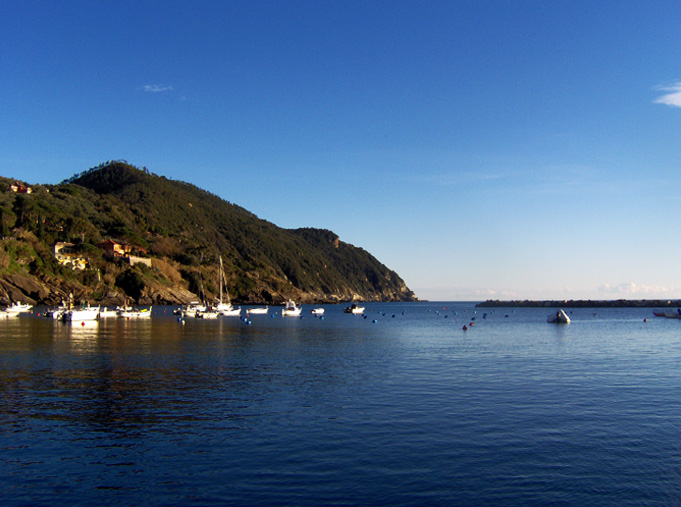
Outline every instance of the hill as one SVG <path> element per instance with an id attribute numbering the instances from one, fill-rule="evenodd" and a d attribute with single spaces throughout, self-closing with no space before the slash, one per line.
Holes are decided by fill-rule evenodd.
<path id="1" fill-rule="evenodd" d="M 365 250 L 343 242 L 332 231 L 310 228 L 284 229 L 260 218 L 241 207 L 188 183 L 167 179 L 121 161 L 113 161 L 83 172 L 57 185 L 31 185 L 0 177 L 0 301 L 26 300 L 53 304 L 73 292 L 76 299 L 114 303 L 130 298 L 143 304 L 173 304 L 201 298 L 214 299 L 219 292 L 218 271 L 219 257 L 223 260 L 229 293 L 235 302 L 276 304 L 291 298 L 301 302 L 374 301 L 406 301 L 416 299 L 402 279 Z M 125 251 L 123 255 L 107 256 L 103 241 L 112 240 Z M 54 245 L 65 245 L 62 264 L 54 256 Z M 63 264 L 69 261 L 86 269 L 73 269 Z"/>

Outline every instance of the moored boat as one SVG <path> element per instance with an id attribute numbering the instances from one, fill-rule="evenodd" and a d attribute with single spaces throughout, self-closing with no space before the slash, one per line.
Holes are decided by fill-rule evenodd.
<path id="1" fill-rule="evenodd" d="M 547 318 L 547 323 L 566 324 L 570 324 L 570 319 L 566 313 L 561 309 L 550 314 Z"/>
<path id="2" fill-rule="evenodd" d="M 207 309 L 206 305 L 196 301 L 189 304 L 190 305 L 185 305 L 181 307 L 179 313 L 183 318 L 190 317 L 195 317 L 198 312 L 205 312 Z"/>
<path id="3" fill-rule="evenodd" d="M 31 310 L 33 306 L 29 304 L 24 304 L 16 302 L 9 306 L 4 309 L 0 311 L 0 315 L 4 317 L 13 317 L 17 316 L 21 313 L 27 312 Z"/>
<path id="4" fill-rule="evenodd" d="M 228 291 L 227 290 L 223 266 L 222 259 L 219 255 L 219 300 L 215 308 L 218 313 L 224 316 L 241 316 L 241 307 L 234 307 L 231 303 Z M 224 284 L 225 292 L 226 302 L 223 302 L 223 286 Z"/>
<path id="5" fill-rule="evenodd" d="M 295 302 L 291 300 L 288 300 L 285 307 L 282 311 L 282 316 L 299 316 L 302 311 L 302 307 L 297 306 Z"/>
<path id="6" fill-rule="evenodd" d="M 353 304 L 349 306 L 344 309 L 344 313 L 355 314 L 361 314 L 365 311 L 365 307 L 361 307 L 354 303 Z"/>
<path id="7" fill-rule="evenodd" d="M 316 308 L 311 310 L 311 313 L 316 316 L 320 316 L 324 315 L 325 311 L 324 308 Z"/>
<path id="8" fill-rule="evenodd" d="M 58 320 L 63 319 L 64 315 L 68 310 L 68 306 L 61 306 L 59 307 L 47 309 L 45 313 L 43 314 L 45 318 L 53 319 L 54 320 Z"/>
<path id="9" fill-rule="evenodd" d="M 100 318 L 105 318 L 116 317 L 118 313 L 116 309 L 109 309 L 105 307 L 104 308 L 100 308 L 99 315 Z"/>
<path id="10" fill-rule="evenodd" d="M 127 319 L 134 318 L 150 318 L 151 312 L 152 307 L 141 309 L 131 307 L 127 306 L 122 307 L 118 307 L 117 312 L 116 311 L 118 317 L 127 318 Z"/>
<path id="11" fill-rule="evenodd" d="M 201 319 L 216 319 L 220 314 L 217 310 L 211 309 L 209 309 L 203 312 L 196 312 L 195 317 Z"/>
<path id="12" fill-rule="evenodd" d="M 269 309 L 266 305 L 266 307 L 260 307 L 247 309 L 246 313 L 249 314 L 253 315 L 258 314 L 267 314 Z"/>
<path id="13" fill-rule="evenodd" d="M 64 320 L 73 322 L 80 321 L 89 321 L 96 320 L 99 315 L 100 307 L 98 306 L 92 307 L 88 305 L 82 305 L 80 308 L 68 310 L 64 315 Z"/>

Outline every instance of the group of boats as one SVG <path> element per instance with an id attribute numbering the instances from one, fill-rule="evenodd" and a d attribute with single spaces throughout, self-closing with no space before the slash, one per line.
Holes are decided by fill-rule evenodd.
<path id="1" fill-rule="evenodd" d="M 45 317 L 65 321 L 91 321 L 103 318 L 117 317 L 124 318 L 149 318 L 151 315 L 151 307 L 142 309 L 133 307 L 126 305 L 117 307 L 114 309 L 98 306 L 92 306 L 85 304 L 75 308 L 65 305 L 49 310 L 45 312 Z"/>
<path id="2" fill-rule="evenodd" d="M 661 317 L 673 319 L 681 319 L 681 308 L 678 308 L 674 310 L 657 310 L 653 311 L 654 316 L 659 317 Z"/>

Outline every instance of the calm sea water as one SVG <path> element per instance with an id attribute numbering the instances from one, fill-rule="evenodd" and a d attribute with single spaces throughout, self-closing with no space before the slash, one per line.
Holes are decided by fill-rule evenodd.
<path id="1" fill-rule="evenodd" d="M 468 303 L 367 304 L 367 318 L 343 314 L 341 306 L 327 306 L 324 320 L 310 316 L 308 307 L 303 319 L 254 315 L 251 326 L 235 318 L 179 324 L 168 308 L 155 309 L 151 321 L 108 320 L 86 326 L 58 323 L 32 316 L 0 320 L 0 505 L 394 505 L 680 505 L 681 497 L 681 321 L 654 318 L 650 309 L 574 309 L 570 326 L 546 324 L 547 309 L 476 309 Z M 476 324 L 463 332 L 463 324 Z"/>

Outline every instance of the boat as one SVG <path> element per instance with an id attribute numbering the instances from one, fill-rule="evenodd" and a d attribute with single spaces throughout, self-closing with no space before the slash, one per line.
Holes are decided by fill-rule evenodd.
<path id="1" fill-rule="evenodd" d="M 197 312 L 195 313 L 195 317 L 201 319 L 215 319 L 220 315 L 221 315 L 217 310 L 213 309 L 209 309 L 203 312 Z"/>
<path id="2" fill-rule="evenodd" d="M 297 306 L 296 303 L 291 300 L 288 300 L 285 307 L 282 311 L 282 316 L 299 316 L 302 311 L 302 307 Z"/>
<path id="3" fill-rule="evenodd" d="M 126 305 L 122 307 L 118 307 L 116 312 L 118 317 L 127 318 L 127 319 L 134 318 L 150 318 L 151 314 L 151 307 L 143 309 L 134 308 Z"/>
<path id="4" fill-rule="evenodd" d="M 219 255 L 219 264 L 220 276 L 219 283 L 220 289 L 219 296 L 219 300 L 214 309 L 220 314 L 224 316 L 241 316 L 241 308 L 233 306 L 230 301 L 229 294 L 227 290 L 222 259 Z M 225 292 L 226 302 L 223 302 L 223 284 L 225 288 Z"/>
<path id="5" fill-rule="evenodd" d="M 676 310 L 661 310 L 663 311 L 657 310 L 653 311 L 654 316 L 661 317 L 663 317 L 673 319 L 681 319 L 681 308 L 677 308 Z"/>
<path id="6" fill-rule="evenodd" d="M 62 305 L 58 307 L 49 309 L 44 313 L 44 317 L 49 318 L 55 320 L 63 320 L 65 313 L 69 310 L 69 306 L 62 301 Z"/>
<path id="7" fill-rule="evenodd" d="M 21 313 L 27 312 L 31 310 L 33 306 L 29 304 L 24 304 L 16 302 L 11 305 L 0 311 L 0 314 L 5 317 L 13 317 L 17 316 Z"/>
<path id="8" fill-rule="evenodd" d="M 207 309 L 206 305 L 201 303 L 197 301 L 193 301 L 189 305 L 185 305 L 180 308 L 179 313 L 183 318 L 188 317 L 195 317 L 197 312 L 205 312 Z"/>
<path id="9" fill-rule="evenodd" d="M 361 314 L 364 312 L 365 308 L 353 303 L 353 304 L 349 306 L 344 309 L 344 313 L 355 314 Z"/>
<path id="10" fill-rule="evenodd" d="M 570 324 L 570 319 L 566 313 L 561 309 L 550 314 L 547 318 L 547 323 L 566 324 Z"/>
<path id="11" fill-rule="evenodd" d="M 83 304 L 80 308 L 68 310 L 64 315 L 64 320 L 74 322 L 91 321 L 96 320 L 99 316 L 100 306 L 92 307 L 87 304 Z"/>
<path id="12" fill-rule="evenodd" d="M 316 308 L 311 310 L 311 313 L 316 316 L 320 316 L 324 315 L 325 311 L 324 308 Z"/>
<path id="13" fill-rule="evenodd" d="M 258 314 L 267 314 L 269 309 L 267 305 L 266 307 L 259 307 L 255 308 L 247 309 L 246 313 L 249 314 L 253 315 Z"/>
<path id="14" fill-rule="evenodd" d="M 109 309 L 105 307 L 104 308 L 100 308 L 99 315 L 100 318 L 103 318 L 116 317 L 118 313 L 116 309 Z"/>

